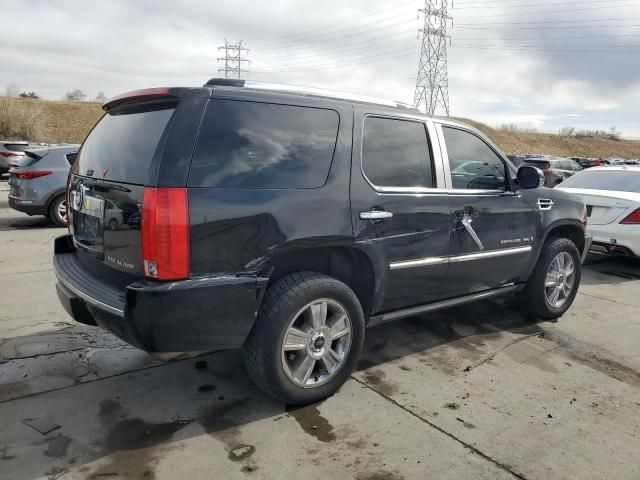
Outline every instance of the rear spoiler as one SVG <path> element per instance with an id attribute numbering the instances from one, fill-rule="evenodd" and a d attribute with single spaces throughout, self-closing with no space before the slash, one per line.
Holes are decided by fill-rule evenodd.
<path id="1" fill-rule="evenodd" d="M 102 110 L 107 111 L 116 106 L 132 102 L 142 102 L 152 100 L 159 100 L 165 98 L 177 98 L 177 95 L 170 93 L 170 89 L 167 87 L 157 87 L 127 92 L 113 97 L 102 105 Z"/>

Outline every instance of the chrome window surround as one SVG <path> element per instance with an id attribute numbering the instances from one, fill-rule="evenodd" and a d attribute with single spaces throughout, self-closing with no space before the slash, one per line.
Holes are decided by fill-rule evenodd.
<path id="1" fill-rule="evenodd" d="M 438 140 L 432 121 L 420 116 L 414 115 L 395 115 L 373 114 L 364 114 L 360 126 L 360 170 L 363 177 L 373 190 L 379 193 L 386 194 L 446 194 L 444 187 L 445 183 L 442 167 L 443 163 L 439 155 L 436 155 L 436 146 L 435 144 Z M 364 170 L 364 157 L 363 153 L 364 139 L 364 122 L 368 117 L 411 122 L 420 123 L 424 126 L 432 167 L 432 171 L 435 175 L 435 187 L 418 187 L 382 186 L 374 184 L 367 176 Z"/>
<path id="2" fill-rule="evenodd" d="M 532 246 L 525 246 L 502 249 L 465 254 L 454 256 L 432 257 L 405 261 L 393 262 L 389 264 L 390 270 L 395 270 L 442 264 L 447 263 L 455 263 L 478 260 L 518 254 L 529 253 L 532 251 Z"/>

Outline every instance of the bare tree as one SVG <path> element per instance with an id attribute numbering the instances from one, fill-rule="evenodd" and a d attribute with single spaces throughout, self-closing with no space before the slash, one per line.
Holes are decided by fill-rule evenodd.
<path id="1" fill-rule="evenodd" d="M 5 91 L 5 95 L 8 97 L 17 97 L 19 93 L 19 89 L 17 85 L 13 83 L 7 85 Z"/>
<path id="2" fill-rule="evenodd" d="M 75 90 L 66 93 L 65 98 L 66 100 L 71 101 L 83 101 L 87 96 L 82 90 L 78 89 L 73 89 Z"/>
<path id="3" fill-rule="evenodd" d="M 94 100 L 98 102 L 103 103 L 108 99 L 103 91 L 99 91 Z"/>

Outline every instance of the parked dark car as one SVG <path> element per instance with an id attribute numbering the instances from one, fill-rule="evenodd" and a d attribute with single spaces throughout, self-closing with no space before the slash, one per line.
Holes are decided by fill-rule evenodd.
<path id="1" fill-rule="evenodd" d="M 556 186 L 566 179 L 583 169 L 578 163 L 573 160 L 565 158 L 547 158 L 543 159 L 528 159 L 523 162 L 523 165 L 529 165 L 539 168 L 543 172 L 545 177 L 544 186 L 552 188 Z"/>
<path id="2" fill-rule="evenodd" d="M 360 354 L 367 326 L 505 294 L 522 292 L 522 307 L 545 320 L 562 315 L 573 302 L 581 277 L 581 257 L 591 242 L 585 233 L 586 207 L 578 196 L 540 187 L 544 174 L 529 165 L 516 169 L 487 137 L 468 125 L 446 118 L 432 118 L 405 104 L 315 90 L 215 78 L 200 88 L 158 88 L 122 94 L 104 104 L 105 114 L 83 143 L 71 173 L 69 192 L 70 234 L 56 238 L 54 260 L 58 295 L 66 311 L 79 322 L 102 327 L 135 346 L 157 354 L 242 348 L 249 375 L 269 394 L 292 404 L 311 403 L 332 394 L 350 375 Z M 112 229 L 105 225 L 107 204 L 129 210 L 127 227 Z"/>
<path id="3" fill-rule="evenodd" d="M 10 170 L 9 184 L 10 188 L 9 197 L 9 206 L 16 210 L 31 215 L 43 215 L 49 217 L 57 226 L 67 226 L 66 184 L 70 169 L 75 159 L 79 145 L 63 144 L 65 145 L 55 145 L 42 149 L 25 151 L 25 160 L 20 168 L 14 168 Z"/>

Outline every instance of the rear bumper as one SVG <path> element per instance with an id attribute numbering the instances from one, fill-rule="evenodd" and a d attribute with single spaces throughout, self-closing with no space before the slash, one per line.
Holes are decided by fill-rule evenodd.
<path id="1" fill-rule="evenodd" d="M 69 235 L 55 239 L 54 268 L 58 282 L 56 287 L 60 302 L 70 316 L 80 323 L 99 326 L 131 344 L 149 352 L 186 352 L 230 349 L 242 347 L 253 325 L 268 278 L 228 275 L 162 283 L 140 280 L 127 286 L 124 290 L 119 290 L 90 275 L 79 263 Z"/>
<path id="2" fill-rule="evenodd" d="M 632 225 L 615 225 L 609 224 L 607 225 L 589 225 L 588 228 L 593 237 L 593 243 L 591 249 L 592 253 L 596 253 L 636 257 L 640 256 L 640 226 Z"/>
<path id="3" fill-rule="evenodd" d="M 24 203 L 19 199 L 10 195 L 9 194 L 8 203 L 9 201 L 9 206 L 15 210 L 25 213 L 29 215 L 47 215 L 48 213 L 46 205 L 36 205 L 32 203 Z"/>

